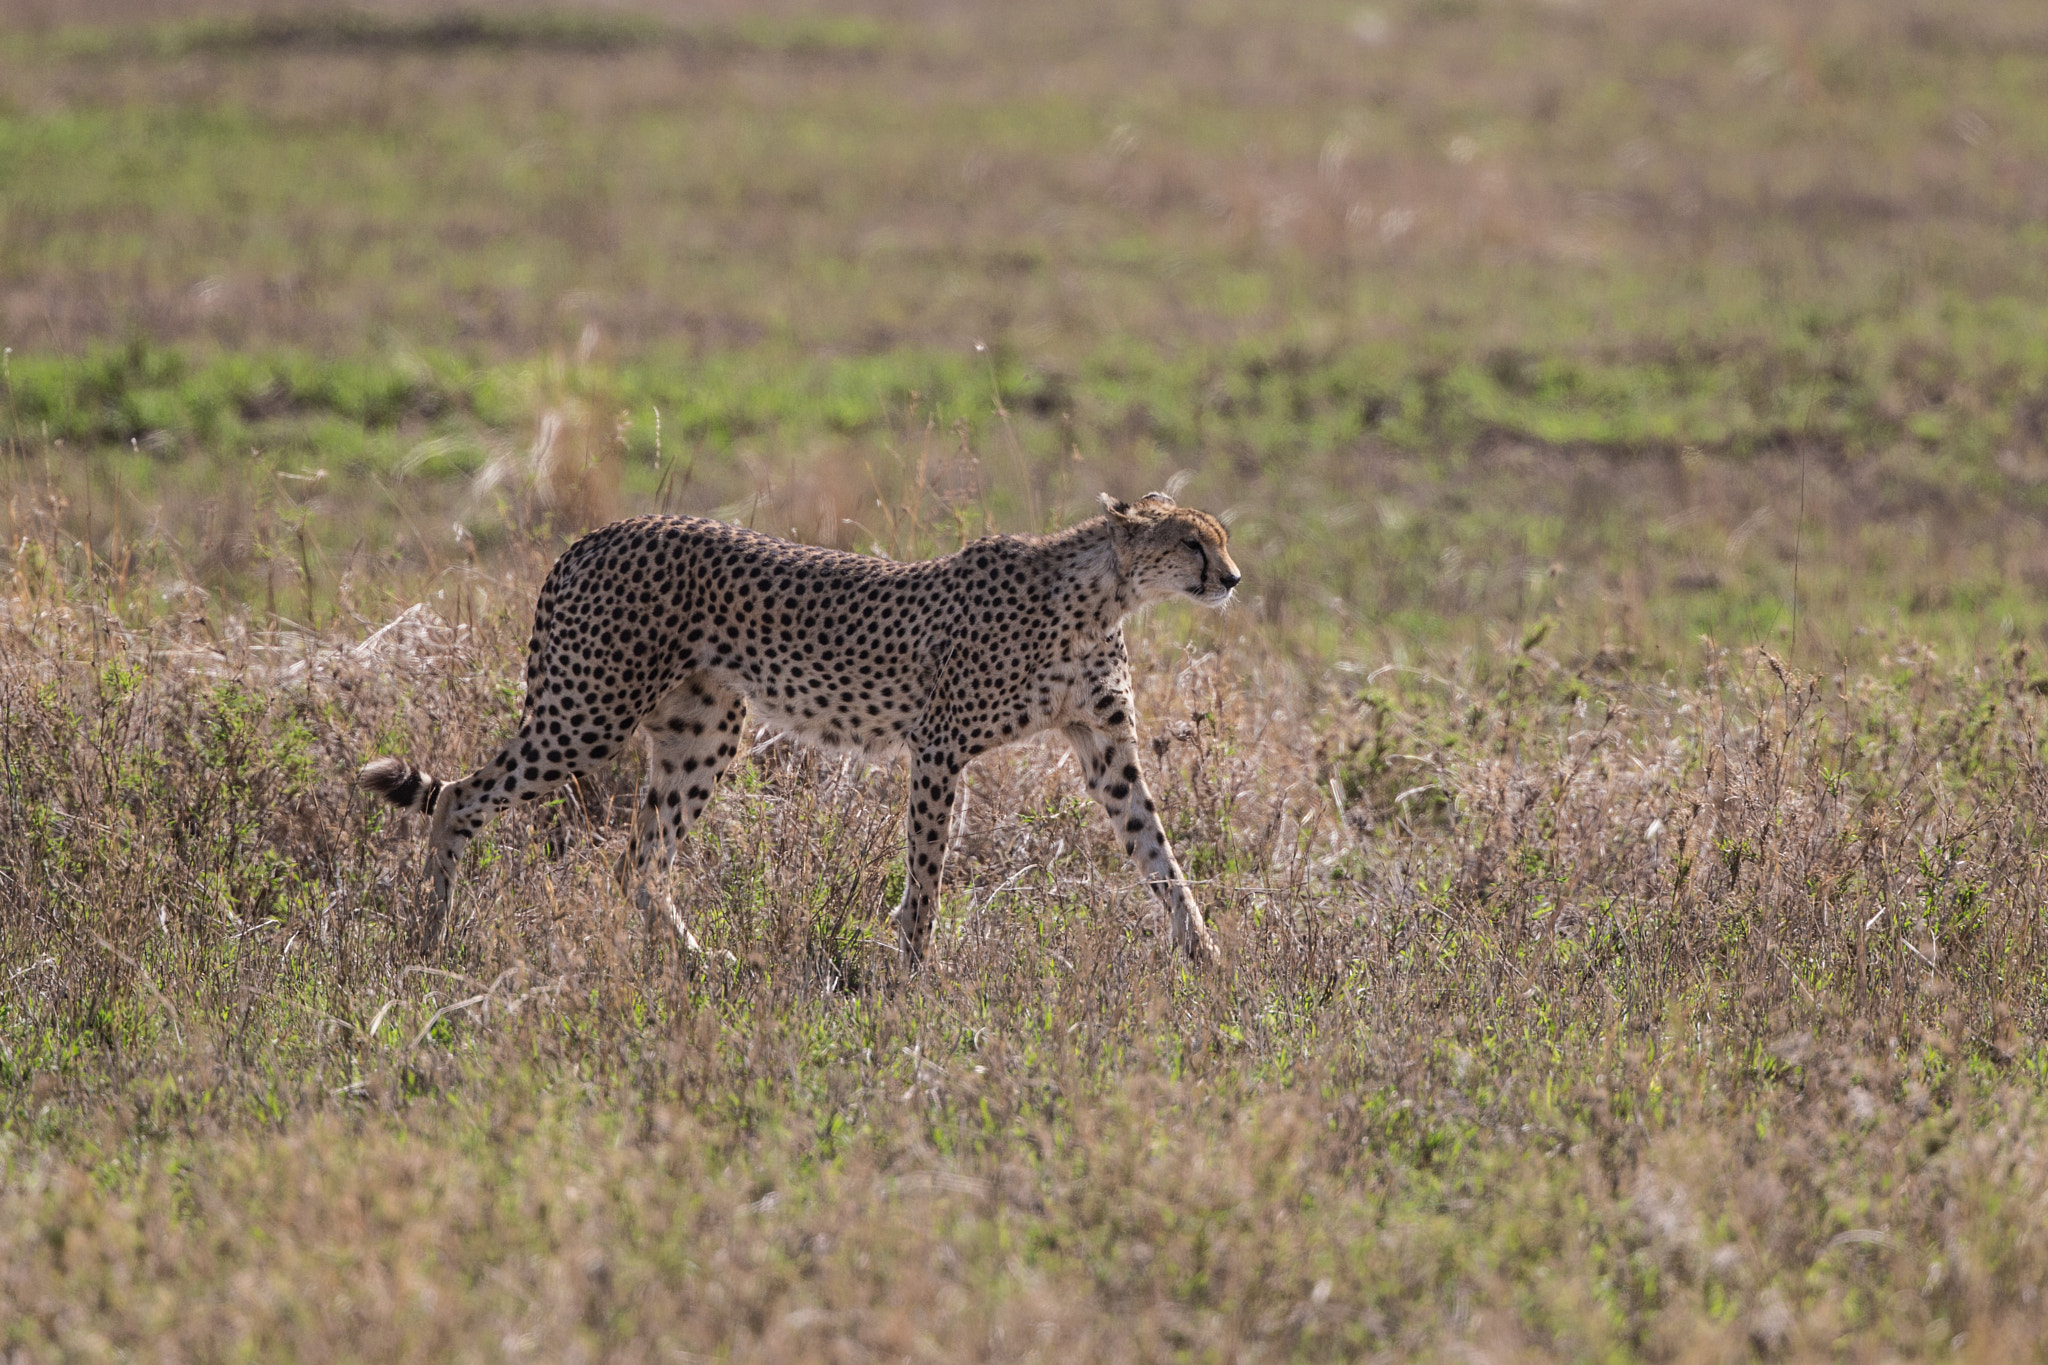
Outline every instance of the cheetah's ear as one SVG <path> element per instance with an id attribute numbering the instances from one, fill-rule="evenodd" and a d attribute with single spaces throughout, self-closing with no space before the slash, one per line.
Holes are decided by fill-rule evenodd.
<path id="1" fill-rule="evenodd" d="M 1129 524 L 1138 524 L 1143 520 L 1129 504 L 1117 499 L 1109 493 L 1104 492 L 1099 495 L 1100 503 L 1111 518 Z"/>

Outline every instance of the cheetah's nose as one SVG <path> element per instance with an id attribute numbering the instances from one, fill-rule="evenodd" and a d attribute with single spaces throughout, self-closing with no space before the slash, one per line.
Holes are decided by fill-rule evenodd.
<path id="1" fill-rule="evenodd" d="M 1233 571 L 1220 575 L 1220 582 L 1226 590 L 1234 589 L 1242 580 L 1242 574 Z"/>

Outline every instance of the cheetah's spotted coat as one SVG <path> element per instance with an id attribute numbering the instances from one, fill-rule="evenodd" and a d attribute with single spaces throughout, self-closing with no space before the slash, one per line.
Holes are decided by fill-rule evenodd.
<path id="1" fill-rule="evenodd" d="M 906 883 L 893 917 L 907 960 L 919 961 L 928 947 L 961 770 L 976 755 L 1050 728 L 1062 729 L 1124 846 L 1171 917 L 1172 942 L 1196 960 L 1217 952 L 1158 818 L 1136 758 L 1136 713 L 1121 620 L 1147 603 L 1182 594 L 1221 606 L 1241 579 L 1217 519 L 1154 493 L 1129 505 L 1104 496 L 1105 514 L 1048 537 L 994 536 L 938 560 L 904 563 L 795 544 L 709 520 L 654 516 L 613 523 L 576 542 L 554 565 L 538 597 L 520 730 L 483 768 L 445 783 L 394 757 L 365 764 L 361 783 L 398 806 L 431 813 L 431 896 L 423 936 L 438 940 L 459 855 L 486 819 L 515 801 L 533 801 L 620 752 L 637 726 L 647 746 L 648 784 L 631 829 L 635 899 L 651 923 L 659 903 L 693 952 L 697 946 L 668 892 L 676 842 L 698 816 L 739 748 L 744 711 L 811 744 L 911 756 Z"/>

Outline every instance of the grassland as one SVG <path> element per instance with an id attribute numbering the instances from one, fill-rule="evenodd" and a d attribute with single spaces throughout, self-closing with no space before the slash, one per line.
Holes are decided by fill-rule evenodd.
<path id="1" fill-rule="evenodd" d="M 2048 24 L 2029 4 L 1634 4 L 650 6 L 579 10 L 0 4 L 0 1126 L 0 1347 L 26 1359 L 2022 1359 L 2043 1355 L 2048 1070 L 2041 758 L 2048 575 Z M 1220 617 L 1169 607 L 1134 630 L 1150 764 L 1230 964 L 1184 973 L 1055 748 L 1027 745 L 978 766 L 931 969 L 898 972 L 881 915 L 899 878 L 900 776 L 770 747 L 743 760 L 682 859 L 678 900 L 733 968 L 693 971 L 626 914 L 613 878 L 634 765 L 478 841 L 444 956 L 409 949 L 420 830 L 361 801 L 345 777 L 378 751 L 459 772 L 513 721 L 530 597 L 564 540 L 612 513 L 665 506 L 898 557 L 1082 516 L 1097 491 L 1155 488 L 1180 473 L 1188 500 L 1231 511 L 1246 600 Z"/>

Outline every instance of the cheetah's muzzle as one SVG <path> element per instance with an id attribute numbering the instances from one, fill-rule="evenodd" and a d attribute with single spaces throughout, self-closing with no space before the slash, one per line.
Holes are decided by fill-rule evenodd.
<path id="1" fill-rule="evenodd" d="M 1197 961 L 1219 955 L 1168 841 L 1136 758 L 1136 714 L 1121 621 L 1152 601 L 1183 594 L 1220 606 L 1241 580 L 1220 521 L 1155 492 L 1129 505 L 1104 495 L 1105 514 L 1048 537 L 991 537 L 938 560 L 906 563 L 794 544 L 711 520 L 650 516 L 607 525 L 576 543 L 555 563 L 537 599 L 520 729 L 485 766 L 455 782 L 441 782 L 398 757 L 364 764 L 359 783 L 394 804 L 431 815 L 430 894 L 421 944 L 439 942 L 459 855 L 486 820 L 515 801 L 532 802 L 620 752 L 636 728 L 647 747 L 648 786 L 636 806 L 628 864 L 650 932 L 659 906 L 692 953 L 699 950 L 669 892 L 674 850 L 737 753 L 745 714 L 817 746 L 911 756 L 905 890 L 893 914 L 906 960 L 918 963 L 928 949 L 962 767 L 981 753 L 1054 727 L 1064 732 L 1123 846 L 1170 917 L 1173 944 Z"/>

